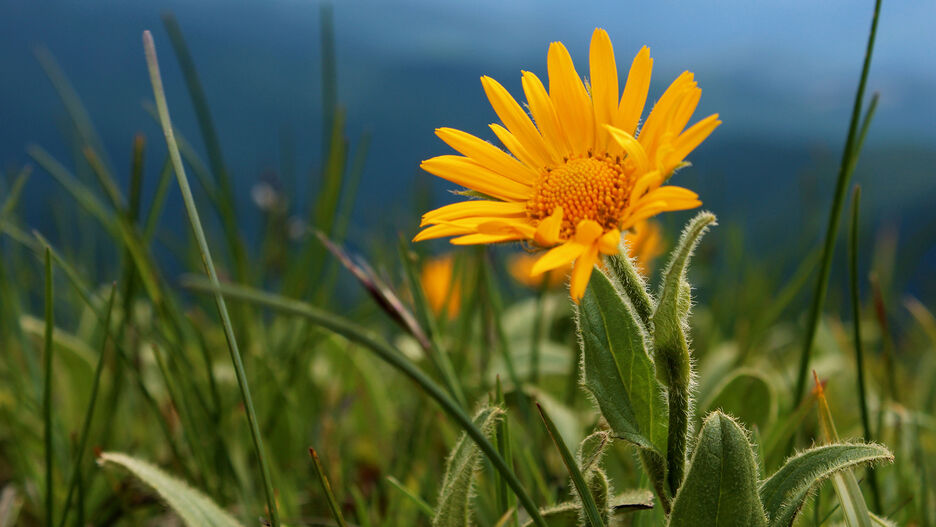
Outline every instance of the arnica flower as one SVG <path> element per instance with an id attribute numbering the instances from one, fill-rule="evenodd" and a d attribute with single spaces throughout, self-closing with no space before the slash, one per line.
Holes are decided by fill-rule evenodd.
<path id="1" fill-rule="evenodd" d="M 652 220 L 643 220 L 636 223 L 624 236 L 625 245 L 628 250 L 628 256 L 635 258 L 638 271 L 646 276 L 652 271 L 654 260 L 663 253 L 662 227 L 659 222 Z M 521 253 L 511 257 L 508 263 L 508 269 L 512 277 L 518 282 L 528 287 L 537 289 L 544 286 L 548 289 L 556 288 L 565 282 L 572 269 L 571 262 L 564 266 L 536 275 L 531 274 L 532 269 L 539 257 L 534 254 Z"/>
<path id="2" fill-rule="evenodd" d="M 720 123 L 716 113 L 685 129 L 702 95 L 690 72 L 681 73 L 658 100 L 643 125 L 638 128 L 648 94 L 653 61 L 646 46 L 634 58 L 621 96 L 617 68 L 610 38 L 604 30 L 596 28 L 591 41 L 589 86 L 582 82 L 564 45 L 556 41 L 550 45 L 547 58 L 549 91 L 534 73 L 522 71 L 522 83 L 529 115 L 501 84 L 487 76 L 481 78 L 484 91 L 502 123 L 490 125 L 507 152 L 467 133 L 449 128 L 439 128 L 435 134 L 462 155 L 444 155 L 425 160 L 420 166 L 428 172 L 482 195 L 487 199 L 458 202 L 424 214 L 416 241 L 450 236 L 455 245 L 524 241 L 547 250 L 530 269 L 533 276 L 574 263 L 570 286 L 571 297 L 578 301 L 584 294 L 593 267 L 600 255 L 617 253 L 621 234 L 639 221 L 663 212 L 699 207 L 698 195 L 688 189 L 664 184 L 685 159 Z"/>
<path id="3" fill-rule="evenodd" d="M 452 255 L 444 255 L 427 260 L 422 266 L 420 280 L 425 296 L 431 310 L 438 316 L 444 312 L 450 319 L 457 316 L 461 305 L 461 287 L 458 281 L 454 279 L 454 259 Z"/>

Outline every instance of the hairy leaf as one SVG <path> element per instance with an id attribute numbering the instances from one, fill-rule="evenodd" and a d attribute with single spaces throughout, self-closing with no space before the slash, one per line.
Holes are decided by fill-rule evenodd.
<path id="1" fill-rule="evenodd" d="M 667 386 L 687 386 L 690 380 L 689 350 L 685 332 L 691 301 L 691 289 L 686 279 L 688 263 L 695 248 L 708 227 L 714 224 L 716 219 L 712 213 L 701 212 L 692 219 L 685 228 L 665 270 L 658 295 L 658 301 L 652 318 L 653 326 L 654 358 L 661 381 Z"/>
<path id="2" fill-rule="evenodd" d="M 648 337 L 630 301 L 619 293 L 603 270 L 595 269 L 586 292 L 575 310 L 582 351 L 583 384 L 591 394 L 615 435 L 640 447 L 651 450 L 662 456 L 666 451 L 667 410 L 661 394 L 662 388 L 657 380 L 654 365 L 649 353 Z"/>
<path id="3" fill-rule="evenodd" d="M 752 448 L 744 431 L 734 420 L 722 413 L 715 411 L 706 418 L 686 476 L 674 501 L 669 526 L 675 527 L 700 525 L 700 521 L 704 520 L 704 524 L 719 527 L 736 526 L 740 527 L 767 526 L 767 521 L 756 490 L 758 478 L 757 466 Z"/>
<path id="4" fill-rule="evenodd" d="M 186 525 L 193 527 L 237 527 L 242 526 L 237 520 L 199 491 L 191 487 L 186 483 L 169 475 L 160 469 L 146 462 L 131 457 L 121 453 L 109 452 L 101 454 L 99 462 L 103 465 L 110 463 L 121 466 L 130 471 L 135 476 L 158 493 L 166 502 L 182 519 Z"/>
<path id="5" fill-rule="evenodd" d="M 481 452 L 476 443 L 463 432 L 459 437 L 449 457 L 432 523 L 433 527 L 467 527 L 470 523 L 470 503 L 474 478 L 480 467 Z M 475 416 L 474 423 L 487 437 L 492 436 L 496 423 L 503 413 L 500 407 L 484 407 Z"/>
<path id="6" fill-rule="evenodd" d="M 841 471 L 863 464 L 892 460 L 893 456 L 885 447 L 875 444 L 833 444 L 816 447 L 798 454 L 791 458 L 773 475 L 761 484 L 759 493 L 769 518 L 771 527 L 785 527 L 790 526 L 812 490 L 819 482 Z"/>

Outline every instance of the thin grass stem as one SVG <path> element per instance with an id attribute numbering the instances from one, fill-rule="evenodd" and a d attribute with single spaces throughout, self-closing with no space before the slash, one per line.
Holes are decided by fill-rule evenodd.
<path id="1" fill-rule="evenodd" d="M 309 447 L 309 452 L 313 462 L 313 467 L 325 494 L 332 515 L 339 527 L 348 527 L 341 511 L 341 507 L 338 503 L 328 479 L 316 451 L 313 447 Z"/>
<path id="2" fill-rule="evenodd" d="M 861 332 L 861 308 L 858 279 L 858 253 L 861 186 L 856 185 L 853 192 L 851 218 L 849 233 L 849 275 L 853 320 L 853 329 L 857 375 L 857 393 L 865 442 L 873 442 L 873 439 L 868 410 L 866 388 L 863 346 Z M 873 467 L 869 467 L 867 473 L 875 511 L 882 512 L 880 491 Z"/>
<path id="3" fill-rule="evenodd" d="M 44 429 L 45 477 L 45 516 L 47 525 L 51 525 L 54 520 L 53 471 L 52 404 L 53 348 L 54 310 L 53 283 L 53 271 L 51 254 L 49 248 L 46 248 L 44 257 L 45 267 L 45 313 L 44 354 L 45 358 L 44 377 L 44 387 L 42 401 L 42 409 Z"/>
<path id="4" fill-rule="evenodd" d="M 570 475 L 576 492 L 580 498 L 587 522 L 593 527 L 602 527 L 604 523 L 593 496 L 577 463 L 574 456 L 566 444 L 552 420 L 541 405 L 537 403 L 537 407 L 550 436 L 555 444 Z"/>
<path id="5" fill-rule="evenodd" d="M 75 455 L 75 460 L 63 509 L 59 526 L 64 527 L 70 508 L 73 495 L 81 480 L 81 465 L 83 461 L 95 408 L 101 379 L 107 355 L 106 351 L 110 333 L 110 328 L 116 292 L 116 283 L 112 285 L 103 327 L 104 333 L 101 346 L 101 350 L 95 370 L 89 402 L 84 418 Z"/>
<path id="6" fill-rule="evenodd" d="M 859 121 L 863 104 L 863 99 L 870 67 L 877 30 L 881 4 L 881 0 L 875 0 L 875 4 L 872 21 L 859 83 L 854 102 L 849 128 L 839 169 L 836 187 L 827 227 L 821 261 L 820 271 L 810 308 L 800 359 L 793 402 L 793 409 L 799 406 L 805 391 L 810 358 L 826 294 L 831 268 L 831 263 L 837 238 L 842 209 L 850 179 L 854 170 L 860 146 L 857 139 Z"/>
<path id="7" fill-rule="evenodd" d="M 205 269 L 213 286 L 220 285 L 207 242 L 174 137 L 154 43 L 151 33 L 147 30 L 142 34 L 150 76 L 159 115 L 169 151 L 191 225 L 199 247 Z M 255 452 L 259 462 L 268 511 L 272 527 L 279 527 L 279 519 L 268 462 L 265 454 L 254 407 L 247 381 L 243 363 L 223 296 L 216 292 L 215 300 L 224 331 L 246 412 Z"/>

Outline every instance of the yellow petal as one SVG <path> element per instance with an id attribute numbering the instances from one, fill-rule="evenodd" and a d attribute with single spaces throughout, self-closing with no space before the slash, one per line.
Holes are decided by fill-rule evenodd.
<path id="1" fill-rule="evenodd" d="M 610 126 L 605 126 L 606 129 L 612 138 L 620 147 L 630 160 L 636 163 L 636 167 L 637 173 L 642 173 L 648 169 L 649 161 L 643 146 L 629 133 L 623 130 Z"/>
<path id="2" fill-rule="evenodd" d="M 611 229 L 600 237 L 598 241 L 598 248 L 601 253 L 611 255 L 619 253 L 619 246 L 621 235 L 620 231 L 616 229 Z"/>
<path id="3" fill-rule="evenodd" d="M 586 247 L 573 241 L 569 241 L 546 252 L 533 266 L 531 272 L 531 276 L 535 276 L 540 274 L 569 264 L 577 258 L 584 251 Z"/>
<path id="4" fill-rule="evenodd" d="M 453 203 L 423 214 L 421 226 L 441 221 L 447 221 L 476 216 L 523 216 L 527 213 L 525 203 L 484 200 L 472 200 Z"/>
<path id="5" fill-rule="evenodd" d="M 414 242 L 451 236 L 468 234 L 474 232 L 474 229 L 469 227 L 447 224 L 443 225 L 434 225 L 426 228 L 419 232 L 413 239 Z"/>
<path id="6" fill-rule="evenodd" d="M 550 161 L 550 157 L 542 137 L 528 116 L 522 108 L 502 85 L 492 78 L 485 76 L 481 78 L 482 84 L 490 102 L 495 111 L 508 130 L 519 140 L 530 155 L 536 160 L 537 166 L 546 166 Z"/>
<path id="7" fill-rule="evenodd" d="M 557 206 L 551 215 L 541 220 L 536 230 L 534 241 L 539 245 L 543 247 L 549 247 L 558 243 L 563 217 L 563 210 L 561 206 Z"/>
<path id="8" fill-rule="evenodd" d="M 420 166 L 424 170 L 437 176 L 457 184 L 500 199 L 517 201 L 529 199 L 530 187 L 506 178 L 484 167 L 471 159 L 462 156 L 446 155 L 436 157 L 422 162 Z"/>
<path id="9" fill-rule="evenodd" d="M 529 153 L 525 147 L 521 143 L 512 133 L 505 128 L 497 124 L 491 124 L 489 126 L 504 146 L 519 160 L 535 171 L 542 170 L 543 167 L 535 157 Z"/>
<path id="10" fill-rule="evenodd" d="M 594 109 L 595 121 L 597 126 L 595 144 L 596 151 L 606 151 L 609 140 L 608 132 L 603 125 L 612 125 L 616 116 L 618 103 L 618 81 L 617 68 L 612 43 L 606 31 L 599 28 L 593 32 L 590 48 L 590 91 Z"/>
<path id="11" fill-rule="evenodd" d="M 648 46 L 644 46 L 633 59 L 622 96 L 618 107 L 617 116 L 613 124 L 617 127 L 632 135 L 636 135 L 636 130 L 645 105 L 649 90 L 653 63 Z"/>
<path id="12" fill-rule="evenodd" d="M 629 199 L 632 204 L 636 203 L 648 190 L 659 186 L 661 178 L 658 171 L 651 171 L 640 177 L 635 183 L 630 195 Z"/>
<path id="13" fill-rule="evenodd" d="M 526 221 L 516 220 L 512 221 L 506 220 L 490 220 L 479 223 L 477 228 L 479 233 L 484 234 L 498 235 L 519 234 L 526 238 L 532 238 L 535 233 L 535 228 Z"/>
<path id="14" fill-rule="evenodd" d="M 595 264 L 598 258 L 598 244 L 592 244 L 576 259 L 570 281 L 570 295 L 577 304 L 584 295 Z"/>
<path id="15" fill-rule="evenodd" d="M 575 238 L 575 242 L 584 245 L 590 245 L 601 236 L 603 230 L 600 224 L 593 220 L 587 219 L 580 221 L 576 227 Z"/>
<path id="16" fill-rule="evenodd" d="M 472 135 L 462 131 L 450 128 L 440 128 L 436 130 L 436 135 L 456 150 L 484 166 L 501 175 L 517 182 L 529 185 L 536 181 L 538 174 L 527 166 L 495 146 Z"/>
<path id="17" fill-rule="evenodd" d="M 548 147 L 555 157 L 553 161 L 557 163 L 563 158 L 571 155 L 571 147 L 559 121 L 555 107 L 540 79 L 534 74 L 527 71 L 522 71 L 522 84 L 527 100 L 530 112 Z"/>
<path id="18" fill-rule="evenodd" d="M 659 134 L 661 134 L 665 126 L 667 117 L 673 106 L 683 94 L 685 90 L 693 84 L 693 75 L 690 71 L 685 71 L 673 81 L 654 106 L 647 119 L 638 136 L 641 143 L 647 151 L 651 151 L 654 146 Z"/>
<path id="19" fill-rule="evenodd" d="M 451 239 L 450 243 L 454 245 L 467 245 L 486 244 L 499 243 L 519 240 L 524 238 L 524 236 L 518 233 L 511 234 L 497 235 L 474 233 Z"/>
<path id="20" fill-rule="evenodd" d="M 722 123 L 718 118 L 718 114 L 713 114 L 698 122 L 681 134 L 675 142 L 674 151 L 670 154 L 671 158 L 670 163 L 678 163 L 682 161 Z"/>
<path id="21" fill-rule="evenodd" d="M 698 105 L 701 95 L 701 89 L 694 85 L 692 88 L 688 89 L 681 100 L 680 100 L 668 125 L 668 130 L 675 134 L 681 133 L 685 128 Z"/>
<path id="22" fill-rule="evenodd" d="M 585 154 L 594 147 L 594 113 L 589 95 L 576 71 L 570 55 L 564 45 L 559 42 L 553 42 L 549 48 L 547 60 L 550 97 L 555 105 L 559 121 L 564 129 L 573 149 L 573 153 L 580 154 Z"/>

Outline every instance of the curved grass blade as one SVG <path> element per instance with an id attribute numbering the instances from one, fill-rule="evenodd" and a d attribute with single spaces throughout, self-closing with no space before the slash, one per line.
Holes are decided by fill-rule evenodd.
<path id="1" fill-rule="evenodd" d="M 175 141 L 167 104 L 163 88 L 155 47 L 151 33 L 147 30 L 143 34 L 143 40 L 150 77 L 161 123 L 189 219 L 201 254 L 204 266 L 212 285 L 219 286 L 219 281 L 207 242 Z M 268 462 L 264 450 L 257 419 L 238 346 L 231 322 L 223 296 L 219 293 L 215 293 L 216 306 L 223 325 L 228 347 L 245 408 L 255 451 L 258 457 L 270 521 L 273 527 L 279 527 L 279 519 Z"/>
<path id="2" fill-rule="evenodd" d="M 166 502 L 183 520 L 188 527 L 242 527 L 242 524 L 199 491 L 193 488 L 186 483 L 167 474 L 160 469 L 148 463 L 118 452 L 107 452 L 100 455 L 99 461 L 102 465 L 111 464 L 121 466 L 132 473 L 136 477 L 157 492 Z"/>

